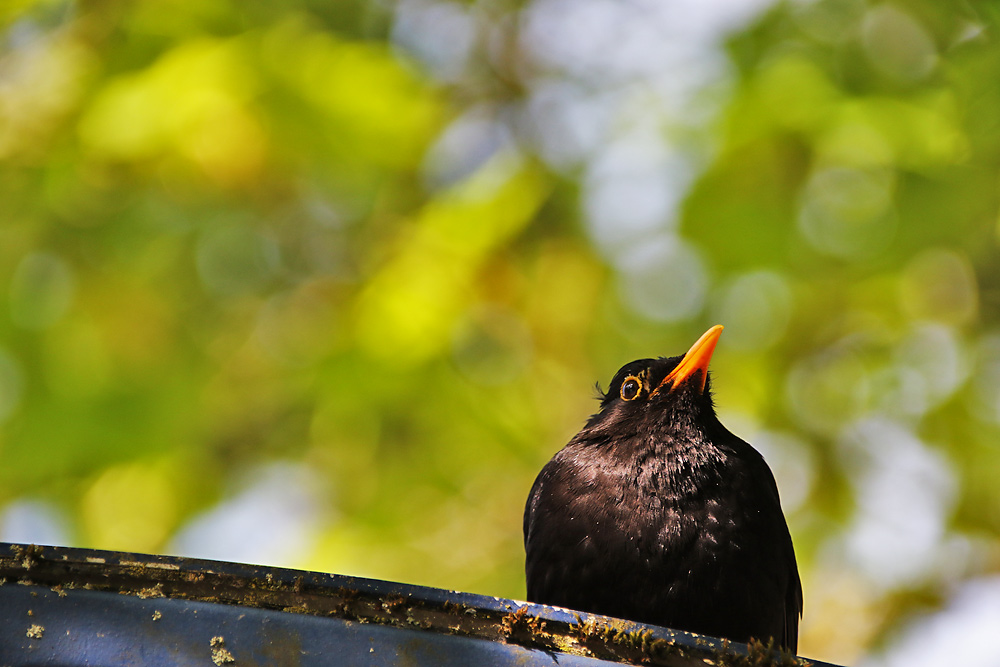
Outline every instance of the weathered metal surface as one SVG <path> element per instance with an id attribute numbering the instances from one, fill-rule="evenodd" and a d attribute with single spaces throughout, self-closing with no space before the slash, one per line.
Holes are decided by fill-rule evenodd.
<path id="1" fill-rule="evenodd" d="M 0 665 L 120 666 L 137 665 L 401 665 L 553 665 L 579 667 L 628 662 L 675 667 L 714 665 L 824 665 L 771 651 L 682 632 L 500 598 L 360 578 L 222 562 L 88 550 L 0 543 Z"/>

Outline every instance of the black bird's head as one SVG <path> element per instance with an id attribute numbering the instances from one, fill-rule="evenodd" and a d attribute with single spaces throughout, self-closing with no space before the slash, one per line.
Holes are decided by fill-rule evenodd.
<path id="1" fill-rule="evenodd" d="M 623 366 L 614 377 L 606 393 L 601 395 L 601 410 L 587 423 L 587 430 L 601 430 L 612 428 L 616 430 L 635 431 L 651 427 L 689 429 L 715 421 L 708 369 L 711 357 L 723 327 L 717 324 L 703 334 L 684 356 L 637 360 Z"/>

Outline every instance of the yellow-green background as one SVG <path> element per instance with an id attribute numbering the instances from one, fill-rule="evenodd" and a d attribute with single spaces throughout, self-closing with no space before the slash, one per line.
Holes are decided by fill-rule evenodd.
<path id="1" fill-rule="evenodd" d="M 521 511 L 534 475 L 595 408 L 593 385 L 633 358 L 681 353 L 712 323 L 727 326 L 712 362 L 722 420 L 765 452 L 781 485 L 806 590 L 801 653 L 830 661 L 892 664 L 921 631 L 993 585 L 1000 567 L 1000 236 L 1000 7 L 994 2 L 820 0 L 788 3 L 606 2 L 400 2 L 368 0 L 20 0 L 0 8 L 0 538 L 42 538 L 85 547 L 242 559 L 523 598 Z M 670 30 L 671 12 L 728 14 L 745 7 L 708 57 L 674 61 L 656 49 L 696 37 Z"/>

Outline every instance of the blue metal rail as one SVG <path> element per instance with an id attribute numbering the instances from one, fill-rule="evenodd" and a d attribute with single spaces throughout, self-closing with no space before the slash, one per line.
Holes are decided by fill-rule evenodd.
<path id="1" fill-rule="evenodd" d="M 714 665 L 826 665 L 766 649 L 595 615 L 481 595 L 360 578 L 224 562 L 90 550 L 0 543 L 0 666 L 38 665 L 123 667 L 127 666 L 224 665 L 369 666 L 396 665 L 433 666 L 507 665 L 576 667 L 631 663 L 680 667 Z"/>

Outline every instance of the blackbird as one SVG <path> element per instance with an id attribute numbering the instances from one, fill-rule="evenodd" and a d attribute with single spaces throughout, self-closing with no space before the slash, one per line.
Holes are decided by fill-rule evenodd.
<path id="1" fill-rule="evenodd" d="M 540 472 L 527 499 L 524 522 L 528 600 L 745 642 L 771 639 L 791 651 L 796 651 L 802 592 L 791 538 L 782 512 L 773 475 L 759 452 L 719 423 L 711 396 L 708 365 L 723 326 L 710 328 L 683 357 L 636 360 L 619 369 L 601 400 L 599 411 Z"/>

